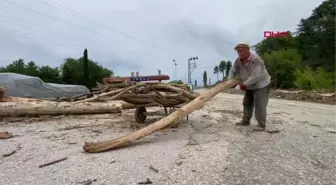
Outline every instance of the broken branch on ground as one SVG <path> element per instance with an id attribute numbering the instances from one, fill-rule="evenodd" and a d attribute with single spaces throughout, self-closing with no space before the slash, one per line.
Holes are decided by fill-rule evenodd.
<path id="1" fill-rule="evenodd" d="M 43 164 L 38 166 L 40 168 L 41 168 L 51 165 L 61 162 L 68 159 L 66 158 L 68 157 L 66 157 L 56 160 L 54 160 L 54 161 Z"/>

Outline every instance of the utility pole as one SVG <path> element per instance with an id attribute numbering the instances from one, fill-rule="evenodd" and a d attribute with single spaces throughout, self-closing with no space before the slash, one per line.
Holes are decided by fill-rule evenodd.
<path id="1" fill-rule="evenodd" d="M 192 84 L 191 79 L 191 74 L 194 70 L 196 67 L 196 62 L 192 62 L 190 61 L 194 61 L 198 60 L 198 56 L 194 57 L 190 57 L 188 60 L 188 84 Z"/>
<path id="2" fill-rule="evenodd" d="M 174 72 L 174 80 L 177 80 L 176 74 L 177 76 L 177 72 L 176 68 L 177 64 L 174 58 L 173 61 L 174 67 L 173 65 L 174 69 L 173 68 Z"/>
<path id="3" fill-rule="evenodd" d="M 173 58 L 173 75 L 174 77 L 173 78 L 175 78 L 175 60 Z M 174 80 L 175 80 L 176 79 L 174 79 Z"/>

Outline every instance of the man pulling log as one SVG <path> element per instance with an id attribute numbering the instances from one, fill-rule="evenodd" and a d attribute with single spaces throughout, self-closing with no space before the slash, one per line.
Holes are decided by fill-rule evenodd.
<path id="1" fill-rule="evenodd" d="M 256 54 L 250 53 L 250 46 L 247 44 L 238 44 L 235 49 L 239 55 L 230 71 L 228 79 L 237 76 L 243 81 L 239 85 L 241 90 L 245 91 L 243 103 L 243 116 L 242 120 L 235 125 L 246 126 L 250 125 L 250 120 L 253 114 L 253 110 L 255 109 L 255 117 L 258 122 L 258 126 L 252 130 L 257 131 L 261 131 L 265 130 L 266 124 L 267 107 L 269 96 L 269 91 L 271 78 L 264 64 L 264 61 Z"/>

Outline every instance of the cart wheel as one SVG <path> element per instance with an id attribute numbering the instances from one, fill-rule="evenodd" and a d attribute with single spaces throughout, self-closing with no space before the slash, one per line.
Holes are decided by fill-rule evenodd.
<path id="1" fill-rule="evenodd" d="M 147 116 L 145 114 L 143 114 L 147 112 L 145 107 L 138 107 L 137 109 L 136 107 L 135 114 L 135 119 L 137 123 L 144 123 L 146 119 Z"/>

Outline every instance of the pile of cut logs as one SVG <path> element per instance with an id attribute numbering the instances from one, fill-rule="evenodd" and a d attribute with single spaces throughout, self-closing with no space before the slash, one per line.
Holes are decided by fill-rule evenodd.
<path id="1" fill-rule="evenodd" d="M 151 134 L 156 131 L 176 125 L 182 119 L 194 111 L 203 107 L 205 103 L 220 92 L 237 85 L 241 81 L 238 79 L 232 79 L 222 82 L 200 94 L 190 92 L 183 86 L 174 85 L 158 82 L 139 83 L 128 87 L 111 90 L 106 86 L 102 91 L 84 95 L 77 97 L 54 101 L 13 97 L 6 97 L 3 88 L 0 88 L 0 117 L 11 116 L 42 115 L 78 114 L 95 114 L 120 112 L 124 108 L 134 108 L 138 106 L 158 105 L 167 107 L 182 104 L 183 106 L 167 116 L 145 127 L 121 137 L 112 140 L 96 142 L 85 142 L 83 149 L 87 152 L 93 153 L 97 152 L 101 152 L 130 145 L 134 141 Z M 79 97 L 92 96 L 84 100 Z M 107 100 L 120 100 L 118 101 L 105 101 Z"/>
<path id="2" fill-rule="evenodd" d="M 122 88 L 112 88 L 106 87 L 99 91 L 81 95 L 75 97 L 58 99 L 54 101 L 48 100 L 28 98 L 5 96 L 5 88 L 0 87 L 0 116 L 3 117 L 11 116 L 44 115 L 59 115 L 82 114 L 97 114 L 116 113 L 121 112 L 122 109 L 130 109 L 135 108 L 140 105 L 143 106 L 149 106 L 158 105 L 166 107 L 173 106 L 191 101 L 198 96 L 196 93 L 192 93 L 186 90 L 184 86 L 172 85 L 166 83 L 152 82 L 147 83 L 138 83 L 138 84 Z"/>

